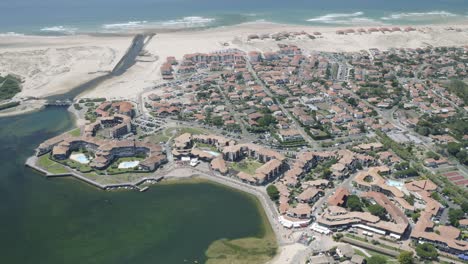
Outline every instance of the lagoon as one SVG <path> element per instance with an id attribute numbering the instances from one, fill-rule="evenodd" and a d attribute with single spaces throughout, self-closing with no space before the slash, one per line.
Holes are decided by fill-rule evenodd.
<path id="1" fill-rule="evenodd" d="M 206 259 L 205 252 L 212 243 L 222 238 L 232 239 L 248 237 L 262 237 L 267 227 L 263 221 L 261 208 L 252 196 L 221 186 L 206 182 L 191 183 L 163 184 L 151 186 L 148 191 L 143 193 L 132 191 L 102 191 L 70 178 L 48 179 L 24 166 L 25 159 L 32 154 L 35 147 L 44 140 L 72 128 L 72 118 L 64 108 L 50 107 L 40 112 L 9 118 L 0 118 L 0 164 L 2 168 L 0 175 L 0 199 L 2 206 L 0 213 L 0 247 L 4 249 L 1 258 L 3 263 L 46 263 L 50 264 L 75 263 L 97 263 L 101 264 L 138 263 L 188 263 L 204 263 Z"/>

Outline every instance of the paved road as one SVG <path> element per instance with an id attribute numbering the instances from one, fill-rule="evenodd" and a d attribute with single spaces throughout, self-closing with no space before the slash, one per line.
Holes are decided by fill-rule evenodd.
<path id="1" fill-rule="evenodd" d="M 244 123 L 241 119 L 238 112 L 236 112 L 236 110 L 229 99 L 228 99 L 226 95 L 219 85 L 220 84 L 217 84 L 215 85 L 221 95 L 222 95 L 226 105 L 227 106 L 230 113 L 234 118 L 237 124 L 241 127 L 242 135 L 242 136 L 246 136 L 249 135 Z"/>
<path id="2" fill-rule="evenodd" d="M 304 129 L 296 120 L 290 113 L 279 101 L 275 99 L 276 104 L 277 104 L 284 114 L 293 122 L 294 126 L 300 133 L 305 140 L 309 143 L 311 147 L 317 147 L 317 142 L 312 139 L 305 131 Z M 276 98 L 273 94 L 269 89 L 258 76 L 252 66 L 247 57 L 246 60 L 246 64 L 249 71 L 252 75 L 258 84 L 262 86 L 263 89 L 268 96 L 272 98 Z"/>

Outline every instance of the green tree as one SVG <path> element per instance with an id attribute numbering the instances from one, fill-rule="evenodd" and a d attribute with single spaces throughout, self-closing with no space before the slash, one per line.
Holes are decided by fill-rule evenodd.
<path id="1" fill-rule="evenodd" d="M 374 255 L 367 259 L 367 264 L 386 264 L 388 259 L 383 256 L 378 255 Z"/>
<path id="2" fill-rule="evenodd" d="M 438 252 L 436 248 L 431 244 L 427 243 L 422 243 L 424 244 L 418 244 L 416 248 L 416 252 L 419 257 L 426 260 L 436 260 L 438 256 Z"/>
<path id="3" fill-rule="evenodd" d="M 398 257 L 398 260 L 400 264 L 412 264 L 414 263 L 413 252 L 406 251 L 402 251 Z"/>
<path id="4" fill-rule="evenodd" d="M 267 188 L 267 192 L 271 200 L 276 201 L 279 199 L 279 192 L 276 186 L 272 184 L 270 184 Z"/>
<path id="5" fill-rule="evenodd" d="M 460 150 L 461 146 L 459 143 L 451 142 L 450 141 L 447 145 L 447 150 L 451 155 L 456 156 Z"/>
<path id="6" fill-rule="evenodd" d="M 464 201 L 461 205 L 461 207 L 464 212 L 464 213 L 468 213 L 468 201 Z"/>
<path id="7" fill-rule="evenodd" d="M 456 209 L 450 208 L 448 213 L 450 224 L 456 227 L 460 226 L 459 225 L 459 220 L 463 218 L 464 216 L 464 211 L 461 209 Z"/>
<path id="8" fill-rule="evenodd" d="M 386 220 L 387 218 L 387 212 L 385 208 L 377 204 L 373 204 L 375 205 L 371 205 L 368 207 L 367 208 L 371 214 L 372 214 L 379 217 L 382 220 Z"/>
<path id="9" fill-rule="evenodd" d="M 355 195 L 349 195 L 346 201 L 346 207 L 348 208 L 352 211 L 362 211 L 362 207 L 363 207 L 362 203 L 359 197 Z"/>
<path id="10" fill-rule="evenodd" d="M 269 124 L 274 124 L 276 123 L 276 119 L 271 115 L 269 114 L 267 114 L 257 120 L 258 124 L 262 127 L 267 127 L 271 125 Z"/>
<path id="11" fill-rule="evenodd" d="M 212 120 L 213 125 L 218 126 L 222 126 L 224 122 L 223 121 L 221 116 L 215 116 L 217 117 L 213 117 Z"/>

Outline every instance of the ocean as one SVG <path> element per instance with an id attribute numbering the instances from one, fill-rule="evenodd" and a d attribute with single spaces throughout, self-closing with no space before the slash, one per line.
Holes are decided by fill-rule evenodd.
<path id="1" fill-rule="evenodd" d="M 392 0 L 330 0 L 326 1 L 318 0 L 261 0 L 251 1 L 243 0 L 231 1 L 209 0 L 96 0 L 1 0 L 0 5 L 0 34 L 5 35 L 25 34 L 44 35 L 61 35 L 85 33 L 119 33 L 137 29 L 162 28 L 168 29 L 216 27 L 259 21 L 303 25 L 331 26 L 392 25 L 398 24 L 413 25 L 453 23 L 468 23 L 468 0 Z"/>

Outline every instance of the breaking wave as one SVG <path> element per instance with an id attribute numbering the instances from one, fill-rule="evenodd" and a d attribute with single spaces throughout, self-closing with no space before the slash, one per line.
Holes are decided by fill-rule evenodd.
<path id="1" fill-rule="evenodd" d="M 196 16 L 191 16 L 189 17 L 185 17 L 181 19 L 178 19 L 166 21 L 161 23 L 164 26 L 178 26 L 193 27 L 204 26 L 216 20 L 213 18 L 208 18 Z"/>
<path id="2" fill-rule="evenodd" d="M 184 17 L 180 19 L 176 19 L 164 21 L 157 21 L 153 22 L 143 21 L 130 21 L 125 23 L 121 23 L 105 24 L 101 27 L 107 31 L 122 31 L 135 29 L 156 28 L 167 28 L 190 27 L 202 27 L 206 26 L 211 23 L 216 19 L 212 18 L 208 18 L 196 16 L 191 16 L 189 17 Z"/>
<path id="3" fill-rule="evenodd" d="M 40 29 L 41 32 L 49 32 L 67 34 L 73 34 L 78 30 L 77 28 L 62 26 L 54 26 L 50 27 L 45 27 Z"/>
<path id="4" fill-rule="evenodd" d="M 395 13 L 388 16 L 385 16 L 380 19 L 387 20 L 410 19 L 419 19 L 427 17 L 429 18 L 438 17 L 453 17 L 457 16 L 456 14 L 445 11 L 432 11 L 428 12 L 417 12 L 399 13 Z"/>
<path id="5" fill-rule="evenodd" d="M 306 20 L 309 22 L 313 22 L 331 24 L 378 24 L 382 22 L 380 22 L 371 18 L 365 17 L 363 12 L 359 11 L 360 12 L 348 13 L 333 13 L 320 16 Z"/>
<path id="6" fill-rule="evenodd" d="M 123 23 L 105 24 L 101 27 L 107 30 L 119 30 L 134 29 L 143 28 L 145 24 L 149 23 L 146 21 L 128 21 L 130 22 Z"/>
<path id="7" fill-rule="evenodd" d="M 14 32 L 7 32 L 3 33 L 0 33 L 0 37 L 12 37 L 25 36 L 25 34 L 18 33 Z"/>

